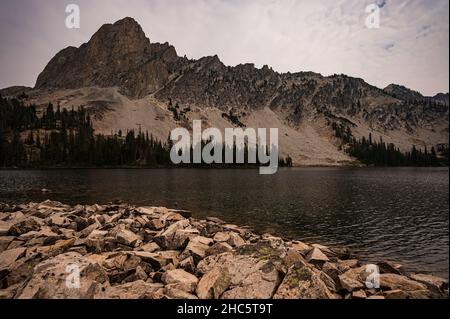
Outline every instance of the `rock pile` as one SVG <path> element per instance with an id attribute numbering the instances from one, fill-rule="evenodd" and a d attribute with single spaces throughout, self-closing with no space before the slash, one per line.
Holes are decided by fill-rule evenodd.
<path id="1" fill-rule="evenodd" d="M 160 207 L 136 207 L 124 204 L 97 205 L 87 206 L 78 205 L 73 207 L 56 202 L 46 201 L 41 203 L 13 206 L 4 204 L 0 205 L 0 298 L 62 298 L 197 299 L 221 298 L 226 299 L 259 299 L 280 298 L 309 299 L 365 299 L 448 298 L 448 283 L 444 280 L 430 275 L 408 274 L 399 265 L 383 262 L 378 264 L 381 274 L 379 278 L 380 288 L 369 289 L 366 284 L 366 277 L 371 274 L 345 249 L 306 244 L 301 242 L 284 240 L 267 234 L 259 235 L 244 227 L 228 224 L 216 218 L 197 220 L 190 217 L 188 212 L 172 210 Z"/>

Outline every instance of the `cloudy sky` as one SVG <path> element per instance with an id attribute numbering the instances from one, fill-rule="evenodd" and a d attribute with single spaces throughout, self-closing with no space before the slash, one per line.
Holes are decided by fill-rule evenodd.
<path id="1" fill-rule="evenodd" d="M 67 46 L 78 46 L 87 41 L 102 24 L 111 23 L 126 16 L 134 17 L 141 25 L 152 42 L 169 42 L 176 47 L 179 55 L 194 58 L 217 54 L 226 65 L 252 62 L 259 68 L 266 64 L 281 72 L 314 71 L 327 75 L 342 73 L 363 78 L 371 84 L 382 88 L 391 83 L 402 84 L 427 95 L 449 91 L 449 0 L 106 0 L 0 0 L 0 87 L 19 85 L 34 86 L 35 80 L 46 64 L 58 51 Z M 65 7 L 71 3 L 78 4 L 81 10 L 81 29 L 67 29 L 65 25 Z M 364 10 L 370 3 L 377 3 L 380 10 L 380 29 L 367 29 L 365 22 L 368 15 Z"/>

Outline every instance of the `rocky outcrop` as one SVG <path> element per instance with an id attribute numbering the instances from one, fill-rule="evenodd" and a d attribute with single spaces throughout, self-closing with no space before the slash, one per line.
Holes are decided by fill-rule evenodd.
<path id="1" fill-rule="evenodd" d="M 287 240 L 267 234 L 261 235 L 252 232 L 249 228 L 232 225 L 215 218 L 204 220 L 192 219 L 187 211 L 177 211 L 159 207 L 139 207 L 123 204 L 72 206 L 50 201 L 14 206 L 0 204 L 0 298 L 43 299 L 55 298 L 88 299 L 268 299 L 366 299 L 448 298 L 448 281 L 430 275 L 410 274 L 394 263 L 380 262 L 379 287 L 369 287 L 366 282 L 368 274 L 366 267 L 353 258 L 349 249 L 338 248 Z"/>
<path id="2" fill-rule="evenodd" d="M 170 65 L 179 59 L 174 48 L 168 44 L 151 44 L 138 23 L 133 18 L 125 18 L 113 24 L 103 25 L 93 36 L 88 43 L 83 44 L 80 48 L 69 47 L 59 52 L 48 64 L 37 80 L 35 88 L 40 89 L 80 88 L 93 86 L 106 87 L 119 87 L 123 94 L 134 97 L 143 97 L 161 88 L 168 80 L 172 73 Z"/>

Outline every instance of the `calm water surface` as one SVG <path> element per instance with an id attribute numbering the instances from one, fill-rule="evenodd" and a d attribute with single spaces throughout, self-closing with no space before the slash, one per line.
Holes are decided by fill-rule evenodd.
<path id="1" fill-rule="evenodd" d="M 408 270 L 433 273 L 448 278 L 449 244 L 449 174 L 448 168 L 365 168 L 353 169 L 331 168 L 294 168 L 281 170 L 274 176 L 260 176 L 257 170 L 182 170 L 59 170 L 37 171 L 0 171 L 0 201 L 20 203 L 44 200 L 48 198 L 71 204 L 107 203 L 117 198 L 135 205 L 158 205 L 191 210 L 195 217 L 216 216 L 232 223 L 251 226 L 259 232 L 268 232 L 310 242 L 316 242 L 329 245 L 345 245 L 351 247 L 363 261 L 373 261 L 384 259 L 396 261 L 404 264 Z M 42 194 L 42 188 L 50 189 L 52 193 Z"/>

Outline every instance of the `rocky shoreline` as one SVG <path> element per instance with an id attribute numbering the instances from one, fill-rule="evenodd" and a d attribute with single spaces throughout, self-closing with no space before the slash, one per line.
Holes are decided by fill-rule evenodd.
<path id="1" fill-rule="evenodd" d="M 47 299 L 51 298 L 90 299 L 273 299 L 427 299 L 448 298 L 448 281 L 429 275 L 407 273 L 401 266 L 383 261 L 377 264 L 380 271 L 379 288 L 368 288 L 366 282 L 370 272 L 345 248 L 334 248 L 283 239 L 266 234 L 260 235 L 252 232 L 250 228 L 232 225 L 216 218 L 201 220 L 193 219 L 187 211 L 172 210 L 161 207 L 137 207 L 121 203 L 112 203 L 108 205 L 79 205 L 72 207 L 58 202 L 47 201 L 20 205 L 0 204 L 0 299 Z"/>

